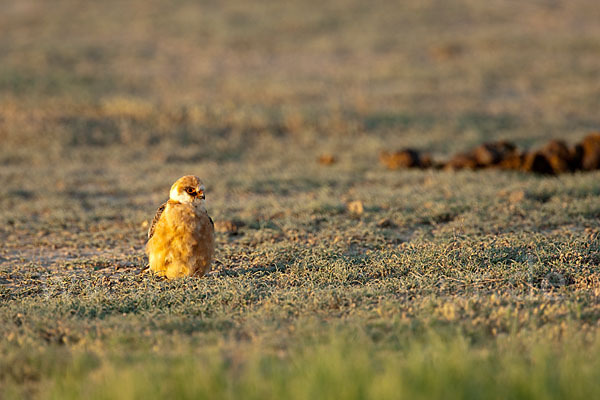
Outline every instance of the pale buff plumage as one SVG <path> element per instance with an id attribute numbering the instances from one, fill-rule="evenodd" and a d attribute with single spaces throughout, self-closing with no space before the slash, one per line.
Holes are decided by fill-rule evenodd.
<path id="1" fill-rule="evenodd" d="M 214 253 L 214 225 L 205 208 L 204 185 L 197 176 L 184 176 L 176 181 L 171 187 L 169 200 L 158 209 L 148 233 L 148 241 L 146 247 L 146 252 L 149 258 L 150 270 L 169 279 L 186 276 L 201 276 L 210 271 L 212 258 Z"/>

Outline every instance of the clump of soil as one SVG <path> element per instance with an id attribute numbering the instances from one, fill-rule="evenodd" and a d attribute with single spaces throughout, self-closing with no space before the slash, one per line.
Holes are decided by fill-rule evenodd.
<path id="1" fill-rule="evenodd" d="M 465 168 L 474 169 L 493 167 L 500 167 L 508 165 L 508 160 L 521 160 L 515 144 L 506 141 L 493 142 L 485 143 L 468 152 L 458 154 L 445 163 L 444 167 L 447 169 L 461 169 Z"/>
<path id="2" fill-rule="evenodd" d="M 404 149 L 399 151 L 393 152 L 382 151 L 379 156 L 379 160 L 389 169 L 408 168 L 428 168 L 432 166 L 432 160 L 429 154 L 420 152 L 414 149 Z"/>
<path id="3" fill-rule="evenodd" d="M 507 141 L 500 141 L 498 142 L 484 143 L 476 148 L 473 152 L 475 158 L 479 166 L 483 167 L 492 166 L 496 166 L 517 154 L 517 148 L 515 144 Z"/>
<path id="4" fill-rule="evenodd" d="M 527 154 L 523 164 L 523 170 L 530 172 L 545 174 L 558 174 L 575 171 L 581 168 L 581 164 L 580 157 L 577 156 L 577 150 L 574 148 L 569 148 L 567 144 L 561 140 L 552 140 L 541 149 Z"/>
<path id="5" fill-rule="evenodd" d="M 379 155 L 380 162 L 390 169 L 409 168 L 424 168 L 439 167 L 450 170 L 496 168 L 529 172 L 543 174 L 554 175 L 581 170 L 588 171 L 600 169 L 600 132 L 594 132 L 585 137 L 582 142 L 571 147 L 563 140 L 552 140 L 540 149 L 529 151 L 520 151 L 514 143 L 507 141 L 501 141 L 484 143 L 469 151 L 456 154 L 444 163 L 436 163 L 429 154 L 410 148 L 393 152 L 383 151 Z"/>
<path id="6" fill-rule="evenodd" d="M 478 164 L 473 152 L 468 152 L 464 153 L 459 153 L 455 155 L 449 160 L 444 164 L 444 169 L 452 170 L 465 169 L 474 169 L 478 168 Z"/>
<path id="7" fill-rule="evenodd" d="M 332 154 L 326 153 L 321 155 L 317 158 L 317 162 L 322 165 L 332 165 L 336 163 L 338 159 Z"/>
<path id="8" fill-rule="evenodd" d="M 580 155 L 581 159 L 581 169 L 588 171 L 600 169 L 600 132 L 596 132 L 587 136 L 576 148 L 576 154 Z"/>
<path id="9" fill-rule="evenodd" d="M 523 161 L 522 170 L 527 172 L 531 172 L 541 174 L 554 174 L 553 168 L 546 154 L 543 151 L 540 150 L 532 152 L 526 154 Z"/>
<path id="10" fill-rule="evenodd" d="M 362 202 L 359 200 L 354 200 L 356 201 L 351 201 L 346 204 L 346 207 L 349 213 L 353 215 L 358 215 L 356 216 L 363 214 L 364 210 L 364 206 Z"/>

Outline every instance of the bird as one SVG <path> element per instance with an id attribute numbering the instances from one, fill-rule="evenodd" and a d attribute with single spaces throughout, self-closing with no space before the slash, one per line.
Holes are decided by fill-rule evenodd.
<path id="1" fill-rule="evenodd" d="M 210 271 L 215 248 L 214 224 L 205 207 L 205 186 L 198 176 L 187 175 L 178 179 L 171 187 L 168 201 L 159 207 L 148 231 L 148 239 L 145 250 L 149 260 L 149 269 L 156 274 L 170 279 L 188 276 L 202 276 Z"/>

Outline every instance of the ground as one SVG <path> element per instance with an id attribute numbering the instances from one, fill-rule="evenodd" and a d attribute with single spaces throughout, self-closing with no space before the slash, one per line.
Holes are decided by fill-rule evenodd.
<path id="1" fill-rule="evenodd" d="M 379 151 L 410 147 L 430 151 L 439 160 L 485 141 L 507 139 L 526 149 L 558 137 L 572 144 L 600 126 L 600 24 L 600 7 L 587 0 L 519 2 L 466 0 L 405 2 L 319 1 L 268 2 L 108 1 L 83 3 L 73 0 L 46 1 L 0 1 L 0 387 L 5 398 L 444 398 L 596 398 L 600 390 L 600 172 L 582 172 L 552 177 L 505 171 L 388 170 L 378 162 Z M 207 277 L 167 281 L 140 272 L 148 262 L 143 252 L 148 224 L 178 176 L 196 174 L 205 179 L 208 211 L 217 223 L 243 222 L 237 233 L 218 232 L 215 271 Z M 332 154 L 337 162 L 324 166 L 317 159 Z"/>

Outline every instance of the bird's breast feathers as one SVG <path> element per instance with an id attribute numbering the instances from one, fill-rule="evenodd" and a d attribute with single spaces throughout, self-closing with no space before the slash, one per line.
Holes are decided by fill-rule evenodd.
<path id="1" fill-rule="evenodd" d="M 210 219 L 204 207 L 197 207 L 191 204 L 173 203 L 168 203 L 165 212 L 166 222 L 177 230 L 186 230 L 197 231 L 201 230 L 203 231 L 212 228 L 212 224 L 210 223 Z"/>

